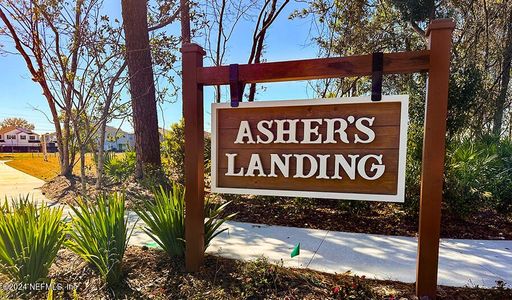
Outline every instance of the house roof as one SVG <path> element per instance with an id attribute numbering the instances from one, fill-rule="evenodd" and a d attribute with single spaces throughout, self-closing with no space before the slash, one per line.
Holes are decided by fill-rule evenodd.
<path id="1" fill-rule="evenodd" d="M 8 127 L 0 128 L 0 134 L 6 133 L 16 129 L 16 127 L 14 126 L 6 126 Z"/>
<path id="2" fill-rule="evenodd" d="M 129 133 L 119 128 L 107 125 L 105 131 L 107 135 L 112 135 L 110 136 L 119 135 L 130 135 L 133 133 Z"/>
<path id="3" fill-rule="evenodd" d="M 27 134 L 37 134 L 32 131 L 24 128 L 13 126 L 8 126 L 0 129 L 0 134 L 2 134 L 15 130 L 19 130 L 17 131 L 23 132 Z"/>
<path id="4" fill-rule="evenodd" d="M 159 127 L 158 130 L 161 138 L 163 138 L 166 134 L 170 132 L 170 130 Z M 211 133 L 207 131 L 204 131 L 204 137 L 207 138 L 211 138 Z"/>

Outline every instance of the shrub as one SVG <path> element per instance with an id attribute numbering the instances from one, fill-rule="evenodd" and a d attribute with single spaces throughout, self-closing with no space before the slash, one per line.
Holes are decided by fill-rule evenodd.
<path id="1" fill-rule="evenodd" d="M 182 118 L 179 122 L 175 123 L 171 126 L 170 130 L 165 133 L 164 138 L 161 144 L 162 159 L 165 170 L 169 171 L 168 176 L 174 180 L 182 184 L 184 183 L 185 169 L 184 165 L 185 147 L 184 121 Z M 211 170 L 211 144 L 210 146 L 211 141 L 209 135 L 205 134 L 204 139 L 204 145 L 205 149 L 204 153 L 205 175 L 208 184 Z"/>
<path id="2" fill-rule="evenodd" d="M 135 152 L 131 151 L 123 154 L 119 155 L 113 152 L 106 152 L 104 160 L 104 171 L 106 176 L 111 180 L 116 182 L 120 182 L 127 179 L 130 175 L 134 174 L 136 162 Z"/>
<path id="3" fill-rule="evenodd" d="M 138 216 L 145 222 L 146 226 L 143 230 L 165 251 L 171 256 L 176 257 L 184 256 L 185 246 L 185 191 L 182 185 L 174 183 L 173 188 L 167 191 L 162 187 L 154 191 L 154 202 L 146 201 L 140 206 L 135 209 Z M 207 219 L 205 222 L 205 249 L 207 248 L 212 239 L 225 230 L 219 230 L 219 228 L 226 220 L 230 219 L 234 215 L 230 215 L 224 218 L 220 218 L 226 206 L 229 202 L 221 205 L 212 202 L 210 198 L 207 198 L 205 204 L 205 215 Z"/>
<path id="4" fill-rule="evenodd" d="M 342 274 L 339 275 L 338 284 L 332 288 L 332 297 L 335 299 L 375 299 L 376 297 L 375 293 L 372 290 L 371 286 L 369 286 L 365 279 L 365 276 L 356 276 L 358 275 L 350 276 L 345 276 Z"/>
<path id="5" fill-rule="evenodd" d="M 479 208 L 486 206 L 491 207 L 491 201 L 485 201 L 493 198 L 493 190 L 492 186 L 496 179 L 497 155 L 490 149 L 480 142 L 465 140 L 451 145 L 447 154 L 445 178 L 444 198 L 447 209 L 456 216 L 464 217 Z"/>
<path id="6" fill-rule="evenodd" d="M 109 286 L 114 286 L 120 282 L 122 275 L 122 261 L 131 233 L 128 232 L 128 219 L 125 215 L 125 196 L 119 192 L 114 194 L 97 196 L 91 203 L 86 203 L 83 199 L 79 198 L 77 202 L 77 207 L 71 206 L 71 208 L 75 214 L 71 222 L 72 227 L 70 233 L 70 238 L 66 244 L 69 249 L 80 256 L 95 267 Z"/>
<path id="7" fill-rule="evenodd" d="M 167 189 L 171 189 L 171 184 L 165 172 L 161 166 L 145 165 L 143 168 L 143 174 L 144 174 L 143 178 L 139 179 L 139 183 L 144 187 L 150 190 L 154 187 L 162 185 Z"/>
<path id="8" fill-rule="evenodd" d="M 420 195 L 420 182 L 421 174 L 423 139 L 423 128 L 421 124 L 420 125 L 413 123 L 409 125 L 407 146 L 406 173 L 405 201 L 403 204 L 404 210 L 411 216 L 417 216 L 419 211 Z"/>
<path id="9" fill-rule="evenodd" d="M 447 143 L 443 196 L 445 208 L 453 215 L 462 218 L 482 208 L 496 208 L 500 210 L 512 210 L 512 142 L 508 140 L 502 140 L 494 136 L 485 136 L 478 139 L 453 139 Z M 409 132 L 406 172 L 406 200 L 403 207 L 410 216 L 417 215 L 419 206 L 420 180 L 421 175 L 422 131 L 418 126 L 410 125 Z"/>
<path id="10" fill-rule="evenodd" d="M 266 257 L 262 257 L 255 260 L 237 264 L 242 277 L 241 284 L 241 293 L 244 298 L 253 299 L 266 298 L 263 296 L 270 294 L 278 289 L 277 287 L 281 285 L 282 278 L 280 277 L 279 268 L 283 266 L 283 262 L 282 261 L 277 265 L 270 263 Z"/>
<path id="11" fill-rule="evenodd" d="M 493 196 L 496 202 L 496 205 L 499 210 L 510 211 L 512 210 L 512 140 L 501 140 L 495 148 L 497 158 L 495 161 L 496 163 L 494 180 L 491 185 L 492 186 Z"/>
<path id="12" fill-rule="evenodd" d="M 236 214 L 236 213 L 227 216 L 223 216 L 224 210 L 231 202 L 226 202 L 222 204 L 218 203 L 212 201 L 213 198 L 207 197 L 205 203 L 205 214 L 206 218 L 205 225 L 205 249 L 207 249 L 213 239 L 218 235 L 226 230 L 226 229 L 219 230 L 220 226 L 227 221 L 232 219 Z"/>
<path id="13" fill-rule="evenodd" d="M 62 208 L 52 208 L 42 205 L 38 207 L 37 203 L 30 202 L 28 196 L 17 200 L 12 200 L 12 204 L 10 207 L 6 199 L 1 209 L 0 218 L 0 270 L 12 280 L 19 283 L 32 283 L 46 281 L 49 269 L 55 258 L 65 238 L 65 226 L 61 219 L 62 217 Z"/>

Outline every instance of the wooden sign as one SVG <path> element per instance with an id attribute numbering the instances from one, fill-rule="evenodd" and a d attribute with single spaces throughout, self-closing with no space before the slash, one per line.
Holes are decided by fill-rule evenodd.
<path id="1" fill-rule="evenodd" d="M 403 96 L 385 97 L 382 103 L 368 103 L 368 99 L 342 99 L 275 103 L 270 102 L 242 103 L 240 108 L 231 109 L 226 105 L 215 105 L 212 110 L 213 151 L 212 168 L 213 191 L 221 192 L 320 197 L 389 201 L 403 201 L 407 115 L 407 97 Z M 204 105 L 203 88 L 207 86 L 230 85 L 234 86 L 235 77 L 241 83 L 255 83 L 282 82 L 331 78 L 373 76 L 381 71 L 374 71 L 374 54 L 343 57 L 333 57 L 239 65 L 238 72 L 232 72 L 232 65 L 203 67 L 203 58 L 206 53 L 198 44 L 185 43 L 182 48 L 183 110 L 185 125 L 185 204 L 187 213 L 185 217 L 185 236 L 186 242 L 185 262 L 187 272 L 199 272 L 204 261 L 204 211 Z M 416 283 L 416 293 L 418 297 L 436 298 L 445 149 L 448 91 L 452 38 L 455 23 L 449 19 L 434 19 L 425 31 L 428 42 L 427 49 L 418 51 L 383 53 L 382 74 L 408 74 L 428 72 L 426 93 L 420 199 Z M 380 177 L 364 181 L 368 192 L 354 191 L 355 186 L 347 187 L 346 180 L 351 178 L 344 170 L 352 171 L 354 166 L 347 164 L 325 161 L 328 178 L 315 178 L 320 175 L 324 161 L 318 155 L 330 154 L 320 152 L 328 143 L 323 143 L 329 122 L 338 123 L 343 121 L 324 121 L 324 118 L 349 118 L 350 108 L 353 112 L 352 117 L 375 117 L 370 128 L 376 136 L 369 143 L 355 142 L 354 131 L 349 135 L 351 123 L 347 128 L 347 138 L 354 146 L 350 148 L 342 142 L 330 143 L 334 145 L 332 152 L 345 154 L 345 161 L 353 163 L 348 154 L 358 155 L 357 160 L 364 154 L 382 155 L 382 164 L 371 157 L 364 163 L 374 163 L 375 169 L 364 167 L 367 176 L 374 177 L 378 169 L 377 165 L 385 166 L 384 171 Z M 229 136 L 229 130 L 224 123 L 228 122 L 227 116 L 243 120 L 240 114 L 246 109 L 252 109 L 257 118 L 247 118 L 251 135 L 258 134 L 257 119 L 271 121 L 272 123 L 261 122 L 262 126 L 276 135 L 274 120 L 290 120 L 306 118 L 321 119 L 324 127 L 312 121 L 307 133 L 322 133 L 321 142 L 312 146 L 298 142 L 305 123 L 300 121 L 295 124 L 297 143 L 254 143 L 262 150 L 245 148 L 254 144 L 247 143 L 234 143 L 239 134 Z M 400 112 L 393 117 L 399 119 L 399 141 L 389 139 L 380 146 L 372 146 L 382 137 L 376 128 L 385 110 L 365 111 L 365 107 L 384 107 L 387 102 L 400 102 Z M 296 154 L 310 154 L 317 158 L 317 174 L 308 178 L 293 177 L 297 170 Z M 233 173 L 246 174 L 252 157 L 251 151 L 259 156 L 261 163 L 255 157 L 250 175 L 244 182 L 233 182 L 232 177 L 246 176 L 226 176 L 227 169 L 222 174 L 219 163 L 227 166 L 227 154 L 233 154 Z M 320 192 L 312 190 L 320 181 L 333 180 L 335 166 L 341 166 L 339 185 L 330 186 L 330 192 Z M 288 163 L 285 157 L 274 157 L 275 172 L 277 177 L 269 177 L 268 158 L 263 160 L 261 151 L 267 150 L 273 145 L 271 154 L 292 154 Z M 318 105 L 341 105 L 335 116 L 312 116 Z M 389 162 L 384 150 L 398 151 L 398 162 Z M 381 182 L 391 168 L 398 165 L 389 183 Z M 302 172 L 307 172 L 309 156 L 299 157 L 303 163 Z M 291 115 L 294 106 L 302 107 L 303 113 L 295 117 Z M 396 185 L 396 195 L 382 187 L 389 186 L 392 191 Z M 290 167 L 287 178 L 280 170 Z M 307 145 L 312 152 L 299 153 Z M 355 161 L 356 179 L 361 173 Z M 397 127 L 398 122 L 390 123 L 389 127 Z M 269 136 L 261 132 L 261 140 Z M 229 147 L 221 148 L 221 141 Z M 310 185 L 307 180 L 313 180 L 315 184 Z M 288 153 L 280 150 L 298 151 Z M 351 108 L 348 104 L 358 104 Z M 283 122 L 283 130 L 288 129 Z M 240 160 L 245 155 L 246 162 Z M 361 139 L 365 138 L 361 130 Z"/>
<path id="2" fill-rule="evenodd" d="M 408 96 L 385 96 L 382 101 L 373 102 L 367 97 L 289 101 L 265 101 L 240 104 L 236 109 L 227 104 L 212 104 L 212 192 L 223 193 L 324 198 L 395 202 L 404 202 L 408 109 Z"/>

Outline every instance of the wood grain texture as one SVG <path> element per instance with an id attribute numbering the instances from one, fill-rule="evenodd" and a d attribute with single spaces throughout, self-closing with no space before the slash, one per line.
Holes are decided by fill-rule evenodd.
<path id="1" fill-rule="evenodd" d="M 358 118 L 372 116 L 378 113 L 380 117 L 375 120 L 374 126 L 399 125 L 400 119 L 400 103 L 396 102 L 378 102 L 374 103 L 367 103 L 363 104 L 359 103 L 343 103 L 331 105 L 332 104 L 321 105 L 322 116 L 318 115 L 319 105 L 301 106 L 273 107 L 264 109 L 260 108 L 226 109 L 219 110 L 219 128 L 239 128 L 239 120 L 247 120 L 251 122 L 262 120 L 285 119 L 290 119 L 325 118 L 345 118 L 352 116 Z M 322 100 L 314 100 L 313 102 Z"/>
<path id="2" fill-rule="evenodd" d="M 437 285 L 440 231 L 445 151 L 447 104 L 448 100 L 452 32 L 456 25 L 451 19 L 438 19 L 431 23 L 428 30 L 429 46 L 432 56 L 430 63 L 430 69 L 427 84 L 427 95 L 425 113 L 421 182 L 419 220 L 419 227 L 416 292 L 420 298 L 425 296 L 431 299 L 436 299 Z"/>
<path id="3" fill-rule="evenodd" d="M 183 96 L 183 112 L 185 124 L 185 185 L 186 189 L 185 198 L 185 207 L 186 211 L 185 220 L 185 227 L 186 249 L 185 256 L 186 270 L 190 272 L 198 271 L 203 262 L 204 256 L 204 167 L 203 159 L 204 155 L 204 141 L 203 137 L 204 133 L 203 88 L 196 80 L 197 76 L 197 70 L 203 65 L 203 56 L 205 53 L 202 48 L 194 44 L 186 44 L 181 48 L 183 65 L 182 66 L 183 82 L 182 86 Z"/>
<path id="4" fill-rule="evenodd" d="M 274 62 L 255 64 L 243 64 L 239 65 L 239 77 L 242 82 L 247 83 L 277 82 L 329 78 L 368 76 L 372 74 L 372 55 L 357 56 L 334 58 L 325 58 L 278 62 Z M 425 72 L 429 70 L 430 51 L 426 50 L 421 51 L 390 53 L 384 53 L 383 74 L 395 74 L 421 72 Z M 204 85 L 222 85 L 229 84 L 229 66 L 220 66 L 216 67 L 205 67 L 198 69 L 198 82 Z"/>
<path id="5" fill-rule="evenodd" d="M 401 102 L 383 102 L 369 103 L 347 103 L 318 105 L 257 107 L 221 108 L 215 110 L 217 123 L 216 155 L 217 159 L 215 174 L 218 188 L 262 189 L 287 190 L 350 193 L 367 193 L 395 195 L 397 190 L 400 132 Z M 257 153 L 260 157 L 264 173 L 268 175 L 271 169 L 271 154 L 278 154 L 280 158 L 285 154 L 309 154 L 318 159 L 317 155 L 329 155 L 326 168 L 328 177 L 334 176 L 335 162 L 335 155 L 342 155 L 350 161 L 349 155 L 359 155 L 359 159 L 366 155 L 383 155 L 383 163 L 386 167 L 384 174 L 376 180 L 367 180 L 358 175 L 355 179 L 350 179 L 344 171 L 339 168 L 342 179 L 319 179 L 315 178 L 319 171 L 312 178 L 292 178 L 296 173 L 296 157 L 290 156 L 289 177 L 285 177 L 277 170 L 278 177 L 263 177 L 256 171 L 254 176 L 226 176 L 228 169 L 228 159 L 226 154 L 237 154 L 234 163 L 235 173 L 243 168 L 246 173 L 252 155 Z M 349 143 L 342 142 L 337 134 L 335 139 L 336 143 L 301 144 L 304 134 L 304 126 L 301 120 L 308 119 L 326 119 L 341 118 L 346 120 L 351 115 L 356 120 L 361 117 L 376 117 L 371 128 L 375 133 L 375 139 L 369 144 L 354 143 L 354 135 L 358 134 L 363 138 L 368 138 L 354 127 L 354 123 L 350 124 L 346 130 Z M 235 143 L 241 121 L 248 121 L 254 141 L 260 133 L 256 124 L 262 120 L 283 120 L 285 119 L 299 119 L 296 131 L 296 138 L 299 143 L 272 143 L 268 144 L 256 143 Z M 318 132 L 325 141 L 328 126 L 323 122 L 318 128 Z M 376 173 L 370 169 L 375 160 L 370 159 L 364 167 L 368 175 L 372 176 Z M 307 158 L 304 162 L 305 171 L 312 167 Z M 274 122 L 270 130 L 276 136 L 277 127 Z M 261 135 L 265 140 L 267 136 Z"/>
<path id="6" fill-rule="evenodd" d="M 354 134 L 359 132 L 352 126 L 348 128 L 347 132 L 349 143 L 343 143 L 337 138 L 338 143 L 334 144 L 296 144 L 296 146 L 307 151 L 314 150 L 335 149 L 333 150 L 350 149 L 360 149 L 363 147 L 367 149 L 387 149 L 392 148 L 397 149 L 399 141 L 399 125 L 391 126 L 372 127 L 372 128 L 376 135 L 375 140 L 368 144 L 354 144 Z M 286 144 L 278 144 L 274 143 L 268 144 L 234 144 L 233 141 L 235 140 L 239 129 L 231 128 L 222 128 L 222 138 L 219 142 L 219 149 L 240 149 L 257 151 L 259 149 L 290 149 L 290 146 Z M 301 141 L 303 138 L 303 126 L 297 126 L 299 131 L 296 136 L 297 141 Z M 319 133 L 322 134 L 321 138 L 324 139 L 326 128 L 324 125 L 319 128 Z M 256 138 L 257 134 L 257 128 L 251 128 L 252 135 Z M 275 129 L 271 131 L 275 134 Z"/>

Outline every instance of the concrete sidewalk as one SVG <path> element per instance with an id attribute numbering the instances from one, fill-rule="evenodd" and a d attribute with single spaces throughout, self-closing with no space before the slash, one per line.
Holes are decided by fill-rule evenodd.
<path id="1" fill-rule="evenodd" d="M 343 273 L 348 271 L 371 278 L 415 283 L 416 270 L 417 238 L 341 232 L 236 222 L 229 222 L 223 227 L 228 229 L 215 239 L 207 250 L 208 253 L 234 259 L 249 260 L 265 256 L 272 262 L 280 263 L 282 261 L 284 266 L 306 268 L 329 273 Z M 496 280 L 504 280 L 509 286 L 512 282 L 512 241 L 441 239 L 438 284 L 452 286 L 471 286 L 492 287 L 496 285 Z M 130 244 L 142 246 L 153 242 L 150 238 L 138 229 L 133 234 Z M 290 254 L 297 243 L 301 243 L 301 254 L 291 259 Z"/>
<path id="2" fill-rule="evenodd" d="M 0 199 L 3 201 L 7 196 L 7 199 L 16 198 L 20 196 L 20 195 L 25 196 L 28 194 L 35 200 L 45 200 L 39 188 L 46 182 L 33 176 L 32 176 L 17 170 L 5 164 L 7 161 L 0 160 Z"/>
<path id="3" fill-rule="evenodd" d="M 228 229 L 218 236 L 209 247 L 207 252 L 229 258 L 248 260 L 265 256 L 272 262 L 283 262 L 284 266 L 305 268 L 331 273 L 342 273 L 348 271 L 371 278 L 396 280 L 404 282 L 415 282 L 415 277 L 417 242 L 416 238 L 340 232 L 235 222 L 229 222 L 223 226 Z M 512 282 L 512 241 L 472 240 L 442 239 L 440 249 L 438 284 L 456 286 L 474 286 L 493 287 L 496 280 L 503 280 L 510 286 Z M 34 200 L 47 201 L 38 189 L 45 182 L 14 169 L 0 161 L 0 197 L 31 194 Z M 143 224 L 138 222 L 130 241 L 131 245 L 143 246 L 153 242 L 140 228 Z M 297 243 L 301 243 L 301 254 L 293 259 L 289 255 Z M 135 213 L 130 213 L 130 224 L 134 224 L 137 220 Z M 66 206 L 65 215 L 71 210 Z"/>
<path id="4" fill-rule="evenodd" d="M 286 267 L 307 267 L 311 269 L 331 273 L 342 273 L 348 271 L 371 278 L 395 280 L 405 282 L 415 282 L 416 268 L 417 238 L 329 231 L 234 222 L 225 225 L 228 230 L 220 235 L 212 244 L 208 250 L 209 253 L 236 259 L 253 259 L 264 255 L 272 261 L 282 261 Z M 438 284 L 453 286 L 473 286 L 494 287 L 496 280 L 503 280 L 510 286 L 512 282 L 512 241 L 463 240 L 455 239 L 441 239 Z M 290 259 L 290 252 L 297 243 L 301 243 L 301 255 Z"/>

